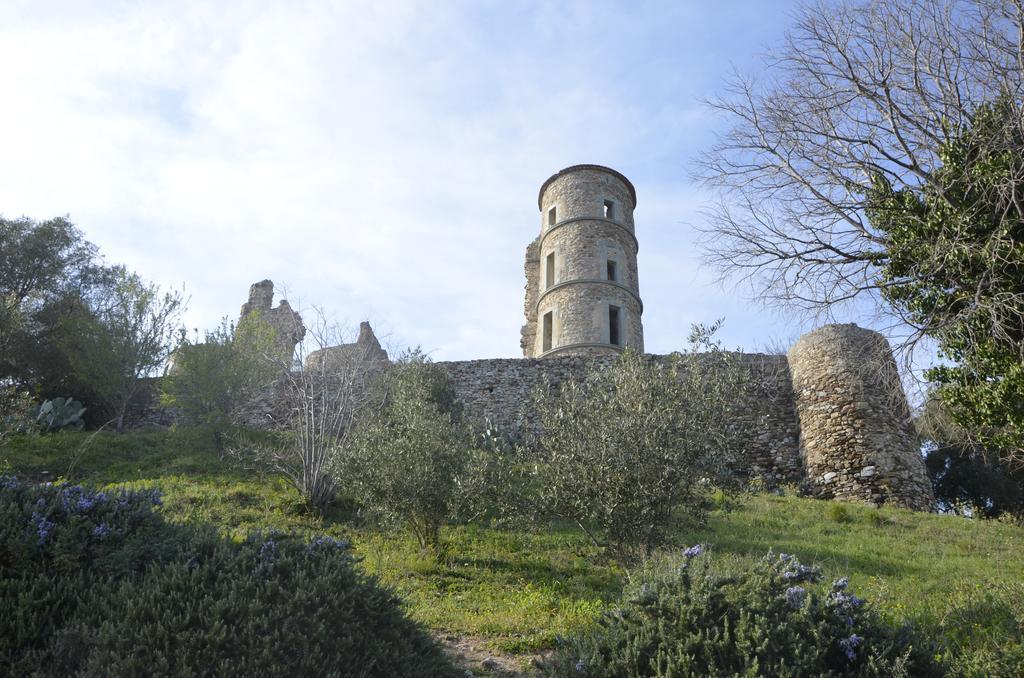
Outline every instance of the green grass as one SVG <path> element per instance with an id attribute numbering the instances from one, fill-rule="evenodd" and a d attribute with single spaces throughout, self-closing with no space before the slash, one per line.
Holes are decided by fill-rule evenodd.
<path id="1" fill-rule="evenodd" d="M 68 433 L 39 438 L 8 441 L 0 450 L 0 464 L 21 475 L 39 478 L 41 473 L 96 485 L 157 485 L 165 492 L 164 514 L 171 520 L 211 524 L 239 539 L 251 529 L 271 529 L 330 534 L 351 539 L 364 567 L 402 594 L 412 615 L 440 632 L 481 637 L 495 649 L 522 653 L 552 646 L 554 638 L 592 620 L 620 596 L 628 573 L 607 560 L 575 529 L 556 526 L 543 532 L 505 531 L 479 525 L 448 528 L 444 534 L 448 549 L 440 562 L 420 552 L 410 536 L 360 527 L 343 508 L 321 516 L 308 514 L 296 492 L 279 479 L 258 476 L 220 460 L 202 439 L 184 433 L 97 434 Z M 792 553 L 821 566 L 828 577 L 850 576 L 852 588 L 893 619 L 910 618 L 941 629 L 953 616 L 971 613 L 971 593 L 1002 590 L 1024 580 L 1024 529 L 1001 523 L 846 504 L 838 511 L 833 503 L 796 497 L 760 494 L 720 502 L 706 526 L 678 534 L 680 543 L 707 542 L 716 552 L 738 560 L 758 559 L 768 551 Z M 999 620 L 989 623 L 987 612 L 975 610 L 978 637 L 999 643 Z"/>

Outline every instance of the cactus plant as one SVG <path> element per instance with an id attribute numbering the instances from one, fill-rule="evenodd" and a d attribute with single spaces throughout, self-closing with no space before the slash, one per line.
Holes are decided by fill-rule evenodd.
<path id="1" fill-rule="evenodd" d="M 70 398 L 60 397 L 44 401 L 33 414 L 33 418 L 37 426 L 43 431 L 54 431 L 66 428 L 72 428 L 79 431 L 85 426 L 82 416 L 86 409 L 80 402 Z"/>

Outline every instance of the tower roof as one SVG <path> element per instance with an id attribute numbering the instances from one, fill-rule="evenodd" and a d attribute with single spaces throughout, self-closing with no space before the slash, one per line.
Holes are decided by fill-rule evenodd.
<path id="1" fill-rule="evenodd" d="M 617 171 L 608 167 L 594 164 L 580 164 L 565 168 L 554 174 L 543 183 L 538 194 L 538 205 L 539 209 L 543 209 L 542 200 L 543 194 L 550 183 L 562 175 L 581 170 L 593 170 L 606 172 L 612 175 L 624 183 L 628 189 L 632 198 L 635 207 L 637 202 L 636 191 L 634 186 L 624 175 Z"/>

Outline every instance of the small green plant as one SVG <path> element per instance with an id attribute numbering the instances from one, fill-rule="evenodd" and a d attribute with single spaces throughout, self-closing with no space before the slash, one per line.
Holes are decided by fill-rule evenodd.
<path id="1" fill-rule="evenodd" d="M 440 529 L 448 521 L 457 517 L 459 482 L 470 458 L 471 436 L 461 417 L 461 406 L 445 371 L 415 351 L 408 354 L 392 367 L 383 384 L 383 406 L 364 421 L 357 433 L 351 450 L 340 469 L 339 479 L 343 484 L 346 480 L 357 498 L 367 510 L 388 522 L 405 524 L 416 537 L 421 547 L 438 550 L 440 546 Z"/>
<path id="2" fill-rule="evenodd" d="M 161 383 L 161 404 L 178 411 L 180 421 L 207 433 L 223 457 L 229 433 L 251 413 L 254 400 L 273 386 L 278 368 L 269 358 L 277 346 L 275 331 L 257 313 L 238 329 L 223 320 L 215 330 L 207 332 L 203 343 L 185 341 L 184 336 L 172 355 L 173 366 Z"/>
<path id="3" fill-rule="evenodd" d="M 50 432 L 65 429 L 82 430 L 85 424 L 82 416 L 87 409 L 81 403 L 70 398 L 58 397 L 44 402 L 32 411 L 32 417 L 38 429 L 44 432 Z"/>
<path id="4" fill-rule="evenodd" d="M 604 615 L 595 627 L 582 631 L 562 644 L 541 669 L 545 677 L 649 677 L 728 675 L 816 676 L 856 675 L 860 676 L 941 675 L 941 668 L 933 662 L 929 647 L 908 628 L 892 628 L 881 621 L 862 600 L 852 593 L 845 577 L 827 586 L 819 585 L 820 570 L 785 554 L 769 555 L 754 566 L 730 573 L 711 567 L 703 545 L 687 548 L 675 573 L 645 583 L 618 609 Z"/>
<path id="5" fill-rule="evenodd" d="M 885 527 L 893 524 L 893 521 L 885 516 L 877 510 L 874 510 L 868 513 L 868 521 L 871 526 L 878 528 Z"/>
<path id="6" fill-rule="evenodd" d="M 830 502 L 826 510 L 826 516 L 832 521 L 838 523 L 849 523 L 853 521 L 853 518 L 848 507 L 836 502 Z"/>

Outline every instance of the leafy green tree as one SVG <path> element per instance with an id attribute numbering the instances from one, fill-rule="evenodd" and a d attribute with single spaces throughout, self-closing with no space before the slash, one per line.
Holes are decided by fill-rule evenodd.
<path id="1" fill-rule="evenodd" d="M 907 321 L 938 341 L 940 352 L 951 363 L 928 370 L 926 377 L 939 385 L 938 394 L 955 422 L 986 448 L 999 450 L 1005 463 L 1024 464 L 1024 185 L 1024 131 L 1019 108 L 1005 95 L 992 103 L 983 105 L 938 148 L 941 165 L 933 171 L 930 183 L 920 190 L 897 189 L 882 174 L 877 175 L 868 205 L 868 218 L 888 237 L 888 252 L 879 272 L 884 297 Z"/>
<path id="2" fill-rule="evenodd" d="M 407 525 L 422 548 L 440 549 L 440 527 L 457 516 L 459 480 L 470 458 L 471 436 L 461 417 L 461 406 L 445 371 L 415 350 L 393 365 L 384 380 L 382 406 L 365 421 L 358 431 L 350 453 L 346 455 L 341 478 L 349 484 L 359 501 L 369 510 L 390 522 Z"/>
<path id="3" fill-rule="evenodd" d="M 746 381 L 736 354 L 725 352 L 709 338 L 718 325 L 694 328 L 692 351 L 671 356 L 664 362 L 626 350 L 610 367 L 595 366 L 583 380 L 567 379 L 558 390 L 539 394 L 536 404 L 542 428 L 541 438 L 533 448 L 529 484 L 534 493 L 533 510 L 542 515 L 573 521 L 598 545 L 606 547 L 625 561 L 641 556 L 669 540 L 668 527 L 680 518 L 702 519 L 701 478 L 718 478 L 738 429 L 729 408 Z"/>
<path id="4" fill-rule="evenodd" d="M 212 437 L 219 452 L 225 452 L 226 435 L 249 412 L 255 398 L 271 389 L 280 366 L 267 358 L 277 347 L 272 327 L 252 320 L 237 329 L 225 320 L 215 330 L 206 333 L 204 342 L 189 342 L 184 338 L 172 355 L 172 367 L 161 383 L 161 403 L 179 411 L 184 422 L 204 430 Z"/>
<path id="5" fill-rule="evenodd" d="M 68 395 L 71 391 L 59 392 L 70 387 L 67 360 L 55 342 L 59 326 L 70 307 L 81 304 L 108 272 L 98 261 L 95 247 L 64 217 L 40 222 L 27 218 L 11 220 L 0 217 L 0 378 L 37 391 L 40 398 Z"/>
<path id="6" fill-rule="evenodd" d="M 995 518 L 1005 513 L 1024 517 L 1024 468 L 1008 466 L 1000 461 L 999 451 L 987 448 L 977 442 L 954 421 L 938 394 L 933 392 L 916 418 L 917 429 L 928 450 L 925 460 L 936 498 L 945 511 L 968 512 L 972 515 Z"/>
<path id="7" fill-rule="evenodd" d="M 129 406 L 145 378 L 155 376 L 163 368 L 175 341 L 180 316 L 185 306 L 185 299 L 177 292 L 161 292 L 159 287 L 120 267 L 114 267 L 111 283 L 104 288 L 104 294 L 88 307 L 80 307 L 77 313 L 67 318 L 62 343 L 74 372 L 94 389 L 118 431 L 123 430 Z"/>

